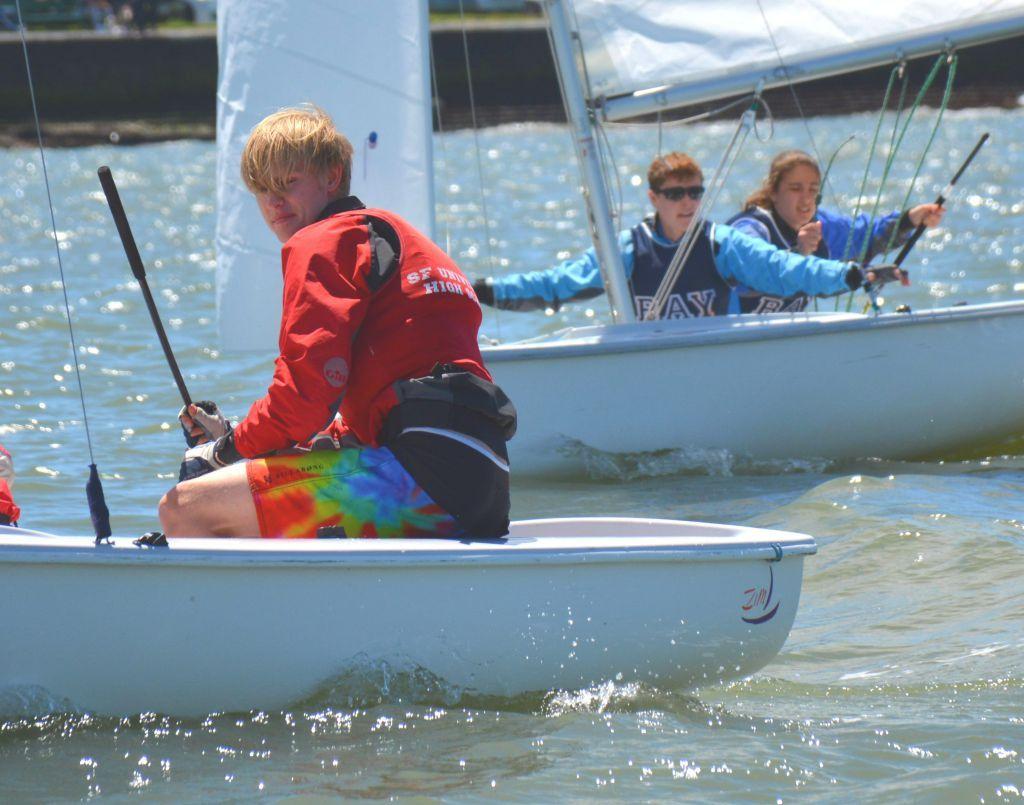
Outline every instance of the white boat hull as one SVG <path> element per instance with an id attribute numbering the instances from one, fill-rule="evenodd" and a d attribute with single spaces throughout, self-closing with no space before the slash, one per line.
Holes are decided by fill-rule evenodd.
<path id="1" fill-rule="evenodd" d="M 284 707 L 309 695 L 351 669 L 386 661 L 393 667 L 423 668 L 465 691 L 501 695 L 582 687 L 610 679 L 641 681 L 673 690 L 751 674 L 769 662 L 781 648 L 794 621 L 801 585 L 803 556 L 817 550 L 811 537 L 775 531 L 671 521 L 596 519 L 515 522 L 508 542 L 462 542 L 446 540 L 175 540 L 170 548 L 137 548 L 126 538 L 98 548 L 87 537 L 58 537 L 0 528 L 0 712 L 24 708 L 27 691 L 84 711 L 115 715 L 149 711 L 180 715 Z"/>
<path id="2" fill-rule="evenodd" d="M 518 407 L 519 431 L 510 444 L 512 464 L 517 475 L 570 473 L 582 470 L 580 446 L 610 453 L 634 453 L 669 449 L 726 451 L 733 456 L 760 459 L 833 459 L 871 457 L 906 459 L 941 456 L 990 446 L 1024 435 L 1024 300 L 873 317 L 853 314 L 781 314 L 592 327 L 567 331 L 557 338 L 486 348 L 483 354 L 496 379 Z"/>

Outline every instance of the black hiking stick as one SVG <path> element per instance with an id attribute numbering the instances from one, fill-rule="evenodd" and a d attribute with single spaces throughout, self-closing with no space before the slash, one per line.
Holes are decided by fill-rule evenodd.
<path id="1" fill-rule="evenodd" d="M 140 284 L 148 310 L 176 384 L 186 407 L 193 403 L 173 353 L 146 278 L 145 269 L 128 222 L 114 179 L 108 166 L 103 166 L 98 169 L 98 175 L 133 274 Z"/>
<path id="2" fill-rule="evenodd" d="M 990 136 L 987 131 L 981 137 L 949 183 L 938 196 L 935 203 L 941 206 L 946 200 L 946 194 L 950 194 L 957 182 Z M 922 221 L 916 228 L 912 235 L 905 243 L 894 261 L 894 265 L 899 268 L 920 237 L 925 230 L 925 225 Z"/>

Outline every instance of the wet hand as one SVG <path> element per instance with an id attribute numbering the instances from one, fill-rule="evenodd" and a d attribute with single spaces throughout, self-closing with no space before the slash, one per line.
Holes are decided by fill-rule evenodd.
<path id="1" fill-rule="evenodd" d="M 822 238 L 822 225 L 820 221 L 813 221 L 802 226 L 797 234 L 797 249 L 801 254 L 808 255 L 812 254 L 817 248 Z"/>
<path id="2" fill-rule="evenodd" d="M 914 206 L 909 210 L 907 214 L 910 221 L 915 227 L 922 224 L 927 228 L 938 226 L 941 222 L 946 211 L 941 205 L 931 203 Z"/>

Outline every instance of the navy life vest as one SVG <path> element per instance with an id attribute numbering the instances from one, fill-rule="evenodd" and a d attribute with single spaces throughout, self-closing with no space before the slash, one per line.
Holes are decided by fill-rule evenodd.
<path id="1" fill-rule="evenodd" d="M 733 286 L 722 277 L 716 266 L 712 224 L 706 221 L 662 311 L 661 318 L 676 319 L 728 314 Z M 631 229 L 634 251 L 634 265 L 630 283 L 638 320 L 642 320 L 651 306 L 655 295 L 676 251 L 677 243 L 666 244 L 654 235 L 655 219 L 650 215 Z"/>
<path id="2" fill-rule="evenodd" d="M 800 293 L 785 297 L 762 293 L 742 285 L 738 290 L 740 312 L 745 313 L 799 312 L 805 310 L 811 299 L 806 294 Z M 759 207 L 752 207 L 728 219 L 727 224 L 733 225 L 742 219 L 752 219 L 763 225 L 768 231 L 771 244 L 784 251 L 792 251 L 797 240 L 795 231 L 783 222 L 778 221 L 770 211 Z M 829 258 L 829 250 L 823 237 L 813 253 L 815 257 Z"/>

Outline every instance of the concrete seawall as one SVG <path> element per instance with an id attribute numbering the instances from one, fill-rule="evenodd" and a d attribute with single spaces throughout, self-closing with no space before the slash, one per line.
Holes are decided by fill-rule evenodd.
<path id="1" fill-rule="evenodd" d="M 29 51 L 37 100 L 49 143 L 74 145 L 106 140 L 114 130 L 122 143 L 181 137 L 213 137 L 217 72 L 216 36 L 212 29 L 174 29 L 141 37 L 78 32 L 36 33 L 29 36 Z M 564 119 L 547 37 L 541 21 L 525 20 L 521 23 L 475 24 L 466 32 L 479 125 L 490 125 L 501 122 Z M 1024 50 L 1024 37 L 962 51 L 953 105 L 1013 107 L 1024 92 L 1024 74 L 1007 66 L 1019 64 Z M 431 29 L 441 120 L 444 130 L 471 125 L 470 106 L 461 27 L 441 24 Z M 35 139 L 21 39 L 15 34 L 1 34 L 0 43 L 0 145 Z M 848 76 L 825 79 L 798 86 L 797 92 L 804 114 L 839 113 L 878 107 L 888 75 L 888 67 Z M 786 88 L 766 94 L 776 116 L 788 116 L 798 112 L 792 93 Z M 923 60 L 921 66 L 912 64 L 912 77 L 919 83 L 930 60 Z M 941 87 L 934 87 L 934 104 L 941 93 Z"/>

